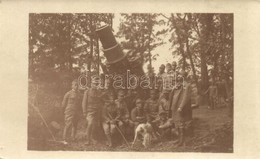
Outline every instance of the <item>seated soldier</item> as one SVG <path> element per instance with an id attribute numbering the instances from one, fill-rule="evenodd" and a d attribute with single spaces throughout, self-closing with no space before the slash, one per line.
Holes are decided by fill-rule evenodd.
<path id="1" fill-rule="evenodd" d="M 155 129 L 160 135 L 161 139 L 166 139 L 166 138 L 171 136 L 171 132 L 174 125 L 174 123 L 172 119 L 170 118 L 168 118 L 168 112 L 166 111 L 162 111 L 159 113 L 159 117 L 158 119 L 153 121 L 154 126 L 155 124 Z"/>
<path id="2" fill-rule="evenodd" d="M 120 129 L 123 132 L 121 133 L 126 133 L 126 128 L 130 126 L 132 126 L 132 122 L 129 120 L 130 116 L 129 111 L 128 111 L 126 103 L 124 99 L 124 91 L 122 90 L 121 89 L 118 93 L 118 99 L 114 101 L 116 102 L 115 103 L 117 108 L 117 117 L 114 119 L 118 121 L 118 125 Z"/>
<path id="3" fill-rule="evenodd" d="M 137 97 L 137 92 L 134 90 L 129 89 L 127 92 L 127 95 L 125 97 L 125 101 L 127 105 L 128 111 L 131 112 L 135 106 L 135 102 Z"/>
<path id="4" fill-rule="evenodd" d="M 132 110 L 131 114 L 131 118 L 134 123 L 134 127 L 135 125 L 134 129 L 136 129 L 136 128 L 139 124 L 147 122 L 146 121 L 146 117 L 144 113 L 143 104 L 143 103 L 142 99 L 138 98 L 137 97 L 135 104 L 136 102 L 136 107 Z"/>
<path id="5" fill-rule="evenodd" d="M 114 97 L 113 94 L 110 94 L 109 97 L 109 99 L 105 101 L 105 103 L 104 107 L 102 111 L 102 124 L 104 131 L 105 134 L 107 139 L 107 144 L 110 148 L 111 147 L 113 146 L 112 141 L 112 135 L 116 132 L 116 128 L 117 120 L 116 122 L 117 113 L 117 109 L 116 105 L 114 101 Z"/>
<path id="6" fill-rule="evenodd" d="M 158 114 L 159 104 L 157 97 L 157 93 L 156 90 L 152 89 L 151 91 L 150 89 L 150 97 L 146 102 L 144 108 L 147 118 L 148 123 L 149 122 L 153 122 L 152 121 L 158 118 Z"/>

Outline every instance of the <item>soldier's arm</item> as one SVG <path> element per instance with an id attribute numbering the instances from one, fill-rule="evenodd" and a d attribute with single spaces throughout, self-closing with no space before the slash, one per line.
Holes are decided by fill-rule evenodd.
<path id="1" fill-rule="evenodd" d="M 209 92 L 210 88 L 210 86 L 203 94 L 205 95 Z"/>
<path id="2" fill-rule="evenodd" d="M 166 104 L 162 99 L 159 103 L 159 107 L 158 105 L 159 111 L 162 110 L 163 110 L 167 109 Z"/>
<path id="3" fill-rule="evenodd" d="M 191 88 L 189 84 L 188 84 L 184 90 L 184 94 L 183 101 L 182 99 L 180 106 L 179 107 L 182 111 L 183 109 L 190 100 L 191 96 Z"/>
<path id="4" fill-rule="evenodd" d="M 88 92 L 87 89 L 84 93 L 82 103 L 82 107 L 83 115 L 86 116 L 87 112 L 87 105 L 88 99 L 87 94 L 88 96 Z"/>
<path id="5" fill-rule="evenodd" d="M 172 124 L 168 119 L 167 122 L 159 126 L 159 128 L 164 129 L 169 128 L 173 125 Z"/>

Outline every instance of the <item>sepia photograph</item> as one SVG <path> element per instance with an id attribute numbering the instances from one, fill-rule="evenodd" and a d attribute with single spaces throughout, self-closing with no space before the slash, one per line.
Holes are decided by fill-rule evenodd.
<path id="1" fill-rule="evenodd" d="M 28 17 L 28 89 L 27 144 L 27 151 L 89 151 L 144 152 L 170 152 L 233 153 L 234 149 L 234 86 L 234 34 L 234 13 L 210 13 L 174 12 L 160 13 L 156 12 L 142 13 L 89 13 L 54 13 L 29 12 Z"/>

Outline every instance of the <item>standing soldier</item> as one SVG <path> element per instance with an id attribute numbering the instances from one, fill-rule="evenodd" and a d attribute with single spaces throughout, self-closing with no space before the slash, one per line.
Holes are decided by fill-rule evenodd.
<path id="1" fill-rule="evenodd" d="M 171 70 L 170 74 L 171 72 L 173 83 L 172 81 L 173 85 L 176 85 L 176 79 L 179 73 L 178 73 L 176 69 L 177 69 L 177 62 L 175 61 L 173 61 L 171 66 L 172 66 Z"/>
<path id="2" fill-rule="evenodd" d="M 226 104 L 226 100 L 228 95 L 227 82 L 223 79 L 225 78 L 219 79 L 221 78 L 217 78 L 216 86 L 217 88 L 217 95 L 219 99 L 219 103 L 227 105 Z"/>
<path id="3" fill-rule="evenodd" d="M 159 67 L 159 71 L 157 75 L 157 86 L 159 90 L 160 94 L 162 92 L 163 78 L 163 77 L 165 74 L 165 65 L 163 64 Z"/>
<path id="4" fill-rule="evenodd" d="M 185 72 L 182 72 L 180 76 L 178 76 L 177 80 L 177 84 L 175 88 L 175 89 L 172 90 L 170 97 L 170 102 L 172 113 L 172 117 L 174 121 L 175 125 L 178 130 L 178 135 L 179 133 L 178 140 L 178 146 L 185 144 L 185 135 L 184 137 L 185 124 L 191 121 L 192 116 L 191 103 L 191 88 L 190 84 L 187 83 L 185 79 Z"/>
<path id="5" fill-rule="evenodd" d="M 64 143 L 67 143 L 67 134 L 70 128 L 71 128 L 71 136 L 74 141 L 75 139 L 76 134 L 78 119 L 78 117 L 80 109 L 80 102 L 78 88 L 78 84 L 77 80 L 73 80 L 72 85 L 72 90 L 66 93 L 62 102 L 62 106 L 64 110 L 65 118 L 65 125 L 64 129 L 63 136 Z"/>
<path id="6" fill-rule="evenodd" d="M 102 106 L 103 102 L 102 102 L 105 95 L 105 92 L 103 91 L 98 87 L 99 83 L 95 83 L 95 81 L 92 81 L 90 89 L 85 91 L 84 94 L 82 104 L 83 114 L 85 117 L 87 121 L 87 140 L 86 145 L 88 145 L 92 143 L 93 141 L 95 144 L 95 140 L 93 138 L 93 128 L 98 125 L 99 118 L 101 114 Z"/>
<path id="7" fill-rule="evenodd" d="M 153 90 L 150 90 L 150 97 L 146 102 L 144 108 L 145 112 L 147 116 L 147 121 L 151 123 L 151 122 L 157 118 L 158 118 L 159 102 L 158 103 L 157 93 L 155 89 L 151 89 Z"/>
<path id="8" fill-rule="evenodd" d="M 147 71 L 146 75 L 149 79 L 151 84 L 152 84 L 152 87 L 154 87 L 155 83 L 155 75 L 153 67 L 149 64 L 147 66 Z"/>
<path id="9" fill-rule="evenodd" d="M 172 70 L 171 70 L 174 74 L 176 71 L 177 65 L 176 61 L 173 61 L 172 64 Z"/>
<path id="10" fill-rule="evenodd" d="M 209 108 L 214 109 L 215 109 L 216 105 L 217 96 L 218 92 L 217 87 L 212 80 L 211 82 L 210 80 L 210 85 L 208 89 L 206 90 L 204 94 L 210 93 L 209 94 L 210 107 L 207 108 L 211 109 Z"/>

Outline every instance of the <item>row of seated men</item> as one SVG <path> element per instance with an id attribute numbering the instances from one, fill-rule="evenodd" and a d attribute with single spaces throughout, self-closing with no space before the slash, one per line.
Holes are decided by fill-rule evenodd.
<path id="1" fill-rule="evenodd" d="M 95 89 L 91 89 L 84 91 L 83 100 L 80 101 L 77 81 L 75 79 L 72 83 L 72 89 L 65 94 L 62 104 L 64 109 L 65 119 L 65 125 L 63 135 L 64 142 L 68 142 L 68 131 L 71 130 L 71 136 L 73 140 L 76 135 L 79 109 L 78 105 L 81 103 L 84 117 L 87 121 L 86 137 L 87 136 L 86 144 L 90 144 L 95 143 L 93 136 L 93 130 L 101 121 L 107 140 L 108 146 L 112 146 L 112 135 L 119 130 L 122 136 L 127 135 L 127 130 L 131 130 L 133 132 L 140 123 L 149 123 L 153 126 L 153 131 L 160 136 L 167 136 L 171 131 L 174 126 L 178 129 L 179 136 L 183 138 L 184 121 L 181 116 L 186 116 L 191 117 L 191 110 L 184 105 L 190 105 L 190 88 L 188 87 L 174 90 L 172 92 L 166 91 L 162 91 L 160 95 L 156 90 L 152 89 L 149 93 L 149 98 L 145 100 L 136 94 L 132 93 L 125 95 L 125 91 L 121 90 L 117 92 L 116 96 L 112 93 L 106 90 Z M 184 141 L 180 141 L 181 145 Z"/>

